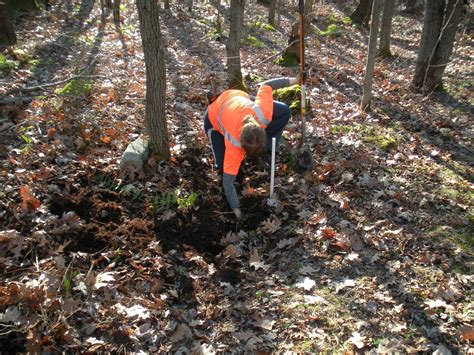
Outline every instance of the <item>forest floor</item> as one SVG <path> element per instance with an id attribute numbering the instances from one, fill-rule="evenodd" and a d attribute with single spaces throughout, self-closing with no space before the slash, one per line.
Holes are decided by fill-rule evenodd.
<path id="1" fill-rule="evenodd" d="M 393 22 L 392 57 L 377 60 L 374 79 L 372 111 L 359 112 L 368 38 L 368 30 L 351 25 L 347 19 L 350 9 L 318 4 L 307 45 L 309 113 L 306 136 L 315 161 L 312 171 L 297 173 L 292 157 L 300 142 L 300 120 L 296 111 L 288 125 L 277 160 L 276 181 L 277 206 L 268 207 L 269 174 L 246 163 L 241 190 L 244 219 L 237 222 L 227 207 L 201 124 L 208 90 L 225 88 L 225 39 L 215 31 L 217 8 L 206 3 L 196 4 L 191 14 L 175 5 L 160 18 L 166 53 L 167 83 L 167 115 L 172 157 L 168 162 L 147 161 L 143 178 L 120 179 L 118 163 L 126 145 L 144 133 L 145 68 L 134 1 L 123 1 L 121 24 L 115 25 L 110 13 L 101 14 L 98 1 L 53 2 L 51 11 L 22 14 L 15 19 L 19 44 L 0 54 L 0 94 L 2 100 L 23 97 L 25 102 L 0 105 L 0 352 L 150 352 L 181 351 L 185 353 L 315 351 L 385 353 L 473 353 L 473 221 L 472 81 L 473 35 L 467 31 L 459 35 L 452 62 L 447 66 L 443 90 L 424 95 L 410 89 L 422 27 L 422 16 L 409 17 L 398 11 Z M 298 75 L 298 67 L 280 67 L 272 61 L 287 45 L 290 24 L 298 18 L 294 8 L 287 7 L 276 32 L 265 27 L 267 8 L 248 1 L 241 58 L 243 71 L 252 91 L 264 78 Z M 49 86 L 78 74 L 94 76 Z M 42 85 L 41 90 L 10 91 Z"/>

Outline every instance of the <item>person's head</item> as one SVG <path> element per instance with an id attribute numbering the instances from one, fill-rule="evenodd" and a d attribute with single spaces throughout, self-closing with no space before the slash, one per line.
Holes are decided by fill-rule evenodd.
<path id="1" fill-rule="evenodd" d="M 245 151 L 250 157 L 254 158 L 258 156 L 263 152 L 266 147 L 266 143 L 267 137 L 264 129 L 262 128 L 253 115 L 248 115 L 244 117 L 240 140 L 242 147 Z"/>

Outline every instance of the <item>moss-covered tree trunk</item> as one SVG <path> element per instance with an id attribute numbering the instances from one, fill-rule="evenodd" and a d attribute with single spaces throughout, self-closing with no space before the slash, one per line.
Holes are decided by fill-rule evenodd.
<path id="1" fill-rule="evenodd" d="M 245 0 L 231 0 L 230 14 L 229 35 L 226 43 L 227 57 L 227 62 L 228 82 L 229 88 L 235 88 L 245 90 L 245 86 L 242 77 L 240 55 L 240 44 L 243 26 L 245 2 Z"/>
<path id="2" fill-rule="evenodd" d="M 380 38 L 379 51 L 379 55 L 383 57 L 391 56 L 390 46 L 391 32 L 392 22 L 395 4 L 395 0 L 384 0 L 382 19 L 381 26 Z"/>
<path id="3" fill-rule="evenodd" d="M 377 41 L 379 32 L 380 22 L 380 16 L 382 1 L 384 0 L 373 0 L 373 6 L 371 12 L 372 12 L 371 19 L 369 41 L 368 52 L 363 87 L 363 94 L 361 102 L 361 110 L 365 110 L 369 108 L 371 103 L 372 93 L 373 72 L 374 70 L 376 53 L 377 49 Z"/>
<path id="4" fill-rule="evenodd" d="M 417 89 L 428 92 L 433 90 L 442 83 L 442 77 L 452 54 L 455 38 L 461 19 L 464 0 L 427 0 L 425 12 L 423 31 L 421 39 L 421 43 L 417 59 L 417 63 L 413 80 L 413 86 Z"/>
<path id="5" fill-rule="evenodd" d="M 13 13 L 11 7 L 11 3 L 10 5 L 11 0 L 0 0 L 0 45 L 14 45 L 16 42 L 16 35 L 13 26 Z"/>
<path id="6" fill-rule="evenodd" d="M 371 14 L 372 4 L 372 0 L 360 0 L 360 2 L 356 9 L 350 16 L 351 19 L 354 23 L 365 26 L 368 26 L 369 21 Z"/>
<path id="7" fill-rule="evenodd" d="M 161 36 L 159 17 L 159 9 L 158 2 L 150 0 L 136 0 L 137 7 L 140 25 L 140 30 L 145 60 L 146 74 L 146 108 L 145 119 L 146 125 L 150 139 L 150 151 L 162 159 L 166 159 L 170 156 L 168 133 L 166 119 L 165 105 L 166 91 L 166 75 L 163 48 L 163 43 Z"/>

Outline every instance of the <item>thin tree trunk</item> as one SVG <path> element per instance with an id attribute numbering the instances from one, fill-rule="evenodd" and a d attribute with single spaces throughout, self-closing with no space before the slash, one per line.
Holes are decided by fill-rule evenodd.
<path id="1" fill-rule="evenodd" d="M 159 20 L 159 7 L 157 2 L 148 0 L 136 0 L 139 18 L 146 70 L 146 98 L 145 119 L 146 125 L 150 139 L 150 151 L 162 159 L 167 159 L 170 154 L 169 150 L 168 135 L 165 110 L 166 80 L 166 75 L 162 41 Z"/>
<path id="2" fill-rule="evenodd" d="M 428 0 L 426 6 L 423 31 L 421 41 L 413 83 L 414 87 L 426 92 L 433 90 L 442 83 L 442 76 L 451 56 L 454 44 L 456 33 L 461 19 L 462 11 L 464 4 L 464 0 L 449 0 L 446 6 L 445 0 Z"/>
<path id="3" fill-rule="evenodd" d="M 0 0 L 0 45 L 14 45 L 16 42 L 16 35 L 13 26 L 13 12 L 11 8 L 10 0 Z"/>
<path id="4" fill-rule="evenodd" d="M 164 8 L 165 10 L 169 10 L 170 8 L 170 2 L 171 1 L 167 0 L 162 1 L 164 2 Z M 153 0 L 149 0 L 151 1 Z"/>
<path id="5" fill-rule="evenodd" d="M 282 1 L 284 0 L 278 0 L 277 7 L 277 26 L 279 29 L 281 22 L 281 13 Z"/>
<path id="6" fill-rule="evenodd" d="M 270 3 L 268 17 L 268 23 L 274 27 L 275 27 L 275 16 L 277 4 L 278 0 L 271 0 Z"/>
<path id="7" fill-rule="evenodd" d="M 304 33 L 305 39 L 309 32 L 311 19 L 313 16 L 313 0 L 307 0 L 305 1 L 304 12 Z"/>
<path id="8" fill-rule="evenodd" d="M 118 24 L 120 24 L 120 8 L 121 0 L 114 0 L 113 5 L 113 14 L 114 22 Z"/>
<path id="9" fill-rule="evenodd" d="M 383 12 L 381 24 L 380 40 L 379 49 L 379 56 L 386 57 L 391 55 L 390 47 L 391 31 L 393 15 L 394 12 L 395 0 L 384 0 Z"/>
<path id="10" fill-rule="evenodd" d="M 372 90 L 373 74 L 375 63 L 375 59 L 377 47 L 377 42 L 380 23 L 380 14 L 381 10 L 382 0 L 373 0 L 372 14 L 371 19 L 369 42 L 367 59 L 366 68 L 364 79 L 363 90 L 363 94 L 361 102 L 361 110 L 365 110 L 364 111 L 370 107 L 372 95 Z"/>
<path id="11" fill-rule="evenodd" d="M 231 0 L 230 13 L 229 36 L 226 44 L 227 56 L 228 83 L 230 88 L 235 88 L 244 89 L 241 69 L 240 52 L 240 44 L 243 25 L 244 15 L 245 0 Z"/>

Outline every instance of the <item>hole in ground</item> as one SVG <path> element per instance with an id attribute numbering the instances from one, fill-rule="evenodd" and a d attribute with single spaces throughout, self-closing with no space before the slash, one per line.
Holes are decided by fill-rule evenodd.
<path id="1" fill-rule="evenodd" d="M 103 250 L 110 244 L 111 238 L 109 233 L 114 233 L 112 232 L 105 232 L 102 227 L 94 223 L 90 223 L 85 225 L 78 231 L 74 233 L 68 233 L 65 235 L 72 239 L 72 242 L 66 247 L 66 251 L 73 252 L 95 253 Z M 107 225 L 104 227 L 107 228 Z"/>
<path id="2" fill-rule="evenodd" d="M 90 220 L 91 210 L 91 201 L 86 197 L 81 194 L 77 196 L 53 196 L 50 203 L 50 212 L 61 217 L 65 213 L 73 211 L 83 219 L 88 222 Z"/>

